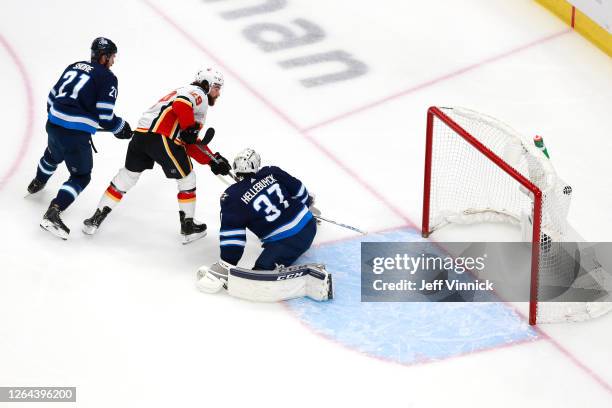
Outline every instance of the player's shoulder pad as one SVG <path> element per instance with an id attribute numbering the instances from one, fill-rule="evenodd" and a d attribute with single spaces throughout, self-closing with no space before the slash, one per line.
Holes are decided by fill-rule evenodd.
<path id="1" fill-rule="evenodd" d="M 228 194 L 227 190 L 223 192 L 220 197 L 220 201 L 222 204 L 226 202 L 227 202 L 228 198 L 229 198 L 229 194 Z"/>
<path id="2" fill-rule="evenodd" d="M 94 67 L 94 73 L 98 75 L 103 77 L 112 78 L 116 80 L 116 76 L 115 75 L 110 69 L 103 65 L 96 62 L 88 62 L 84 61 L 81 63 L 85 63 Z"/>
<path id="3" fill-rule="evenodd" d="M 92 75 L 92 73 L 96 71 L 95 70 L 94 64 L 91 63 L 87 61 L 77 61 L 72 63 L 65 67 L 64 72 L 76 70 Z M 65 80 L 62 77 L 61 81 Z"/>
<path id="4" fill-rule="evenodd" d="M 276 166 L 264 166 L 259 169 L 260 172 L 276 173 L 283 170 Z"/>
<path id="5" fill-rule="evenodd" d="M 220 202 L 222 206 L 224 205 L 228 205 L 231 201 L 231 197 L 236 194 L 235 193 L 235 188 L 236 184 L 234 184 L 225 189 L 226 190 L 221 194 L 220 198 Z"/>
<path id="6" fill-rule="evenodd" d="M 272 175 L 273 174 L 284 176 L 286 176 L 289 174 L 286 172 L 281 168 L 277 166 L 265 166 L 268 168 L 268 173 L 269 171 Z"/>
<path id="7" fill-rule="evenodd" d="M 91 66 L 92 71 L 95 64 L 92 63 L 87 61 L 77 61 L 68 65 L 65 69 L 65 71 L 74 69 L 81 64 Z"/>
<path id="8" fill-rule="evenodd" d="M 234 213 L 239 210 L 237 206 L 240 200 L 236 198 L 240 196 L 232 189 L 228 189 L 220 195 L 220 206 L 221 212 L 225 214 Z"/>
<path id="9" fill-rule="evenodd" d="M 177 89 L 177 97 L 185 97 L 190 100 L 192 104 L 199 105 L 208 103 L 207 97 L 203 90 L 199 87 L 192 85 L 187 85 Z"/>
<path id="10" fill-rule="evenodd" d="M 109 88 L 113 86 L 116 87 L 118 86 L 118 80 L 114 73 L 109 69 L 102 65 L 97 63 L 92 65 L 94 66 L 93 75 L 97 78 L 96 81 L 97 86 L 100 86 L 104 88 Z"/>

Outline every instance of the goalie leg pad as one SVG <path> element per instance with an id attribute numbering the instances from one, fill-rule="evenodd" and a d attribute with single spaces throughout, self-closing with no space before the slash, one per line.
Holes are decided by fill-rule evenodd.
<path id="1" fill-rule="evenodd" d="M 222 261 L 220 261 L 210 266 L 203 265 L 198 269 L 196 287 L 203 292 L 213 294 L 218 292 L 223 288 L 227 289 L 227 285 L 229 269 L 232 265 Z"/>
<path id="2" fill-rule="evenodd" d="M 325 266 L 320 264 L 306 264 L 270 271 L 253 270 L 234 267 L 229 269 L 228 284 L 228 294 L 242 299 L 265 302 L 273 302 L 307 296 L 318 301 L 333 300 L 333 286 L 330 272 L 326 271 Z"/>
<path id="3" fill-rule="evenodd" d="M 221 279 L 216 276 L 209 271 L 200 271 L 199 269 L 198 274 L 199 278 L 195 286 L 201 291 L 205 293 L 213 294 L 219 292 L 223 288 L 226 283 Z"/>

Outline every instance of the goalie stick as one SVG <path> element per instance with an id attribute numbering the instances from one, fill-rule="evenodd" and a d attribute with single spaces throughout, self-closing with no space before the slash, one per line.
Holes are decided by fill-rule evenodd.
<path id="1" fill-rule="evenodd" d="M 368 233 L 355 227 L 345 224 L 323 217 L 319 215 L 313 215 L 314 218 L 318 220 L 327 222 L 338 226 L 358 233 L 363 235 L 367 235 Z M 220 180 L 228 186 L 232 184 L 228 179 L 221 175 L 216 175 Z M 240 181 L 233 172 L 230 171 L 229 175 L 234 181 L 238 182 Z M 216 161 L 216 158 L 207 151 L 201 149 L 207 156 Z"/>
<path id="2" fill-rule="evenodd" d="M 319 215 L 315 215 L 314 218 L 318 220 L 324 221 L 338 226 L 347 229 L 357 232 L 363 235 L 367 235 L 367 232 L 364 231 L 352 226 L 334 221 L 330 219 L 325 218 Z"/>

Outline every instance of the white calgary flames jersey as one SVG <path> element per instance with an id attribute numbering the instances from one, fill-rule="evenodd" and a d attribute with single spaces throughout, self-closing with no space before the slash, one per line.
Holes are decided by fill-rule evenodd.
<path id="1" fill-rule="evenodd" d="M 180 88 L 166 95 L 144 113 L 140 119 L 136 131 L 157 133 L 172 138 L 176 137 L 182 125 L 184 127 L 188 126 L 194 122 L 203 127 L 205 121 L 208 108 L 208 101 L 207 96 L 201 88 L 193 85 L 189 85 Z"/>

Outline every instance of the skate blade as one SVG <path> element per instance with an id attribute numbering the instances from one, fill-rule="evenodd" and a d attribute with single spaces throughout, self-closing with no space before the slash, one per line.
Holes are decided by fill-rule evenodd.
<path id="1" fill-rule="evenodd" d="M 24 198 L 28 198 L 34 196 L 39 195 L 39 194 L 42 190 L 39 191 L 34 193 L 27 192 L 25 196 L 24 197 Z"/>
<path id="2" fill-rule="evenodd" d="M 65 232 L 65 231 L 58 228 L 49 221 L 48 220 L 44 220 L 40 223 L 40 227 L 44 230 L 48 231 L 49 232 L 55 236 L 63 240 L 67 240 L 69 234 Z"/>
<path id="3" fill-rule="evenodd" d="M 206 236 L 207 235 L 207 231 L 206 231 L 197 234 L 183 235 L 183 239 L 182 244 L 185 245 L 193 242 L 197 240 Z"/>
<path id="4" fill-rule="evenodd" d="M 95 226 L 89 226 L 84 224 L 82 228 L 82 232 L 87 235 L 94 235 L 97 231 L 98 228 Z"/>

